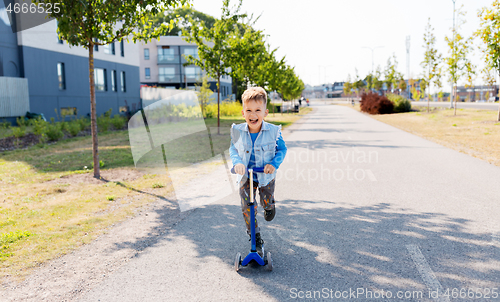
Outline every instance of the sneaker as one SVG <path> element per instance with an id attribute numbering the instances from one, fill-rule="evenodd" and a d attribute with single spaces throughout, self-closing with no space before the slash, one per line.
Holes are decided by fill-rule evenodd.
<path id="1" fill-rule="evenodd" d="M 258 254 L 262 257 L 263 257 L 263 250 L 264 241 L 261 237 L 260 233 L 257 233 L 256 236 L 256 250 Z M 251 242 L 251 237 L 250 240 Z"/>
<path id="2" fill-rule="evenodd" d="M 265 220 L 268 221 L 272 221 L 274 219 L 275 215 L 276 212 L 274 206 L 273 209 L 269 210 L 265 210 L 264 215 Z"/>
<path id="3" fill-rule="evenodd" d="M 263 257 L 263 248 L 264 242 L 262 238 L 261 237 L 260 233 L 257 233 L 256 236 L 256 249 L 258 254 L 262 257 Z"/>

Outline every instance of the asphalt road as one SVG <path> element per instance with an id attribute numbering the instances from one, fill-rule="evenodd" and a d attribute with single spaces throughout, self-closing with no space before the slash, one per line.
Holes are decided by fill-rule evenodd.
<path id="1" fill-rule="evenodd" d="M 265 301 L 314 300 L 365 301 L 500 301 L 500 208 L 498 204 L 500 193 L 500 168 L 428 141 L 377 121 L 348 107 L 312 103 L 316 110 L 293 128 L 285 137 L 289 151 L 279 171 L 276 190 L 277 214 L 273 222 L 264 222 L 260 208 L 258 215 L 266 250 L 272 252 L 275 270 L 269 272 L 262 268 L 245 267 L 238 273 L 234 271 L 233 265 L 236 252 L 247 254 L 249 247 L 237 193 L 192 211 L 179 223 L 156 240 L 156 244 L 147 249 L 114 273 L 79 301 Z M 428 298 L 435 296 L 437 290 L 439 299 Z"/>

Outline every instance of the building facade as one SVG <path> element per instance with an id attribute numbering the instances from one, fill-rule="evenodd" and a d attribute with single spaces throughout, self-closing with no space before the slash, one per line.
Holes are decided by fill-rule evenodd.
<path id="1" fill-rule="evenodd" d="M 141 67 L 140 74 L 140 81 L 142 85 L 170 88 L 189 88 L 194 89 L 196 85 L 201 85 L 202 79 L 205 74 L 200 67 L 193 65 L 183 66 L 186 62 L 185 55 L 198 56 L 197 45 L 185 41 L 179 36 L 163 36 L 158 39 L 152 39 L 149 43 L 140 43 L 140 54 L 139 58 Z M 232 80 L 230 76 L 222 76 L 220 80 L 220 91 L 222 99 L 232 95 Z M 208 82 L 212 91 L 217 92 L 217 80 L 208 77 Z"/>
<path id="2" fill-rule="evenodd" d="M 30 112 L 43 113 L 47 118 L 56 117 L 62 114 L 76 117 L 90 115 L 90 98 L 88 50 L 81 47 L 69 46 L 66 42 L 59 40 L 56 33 L 57 27 L 56 20 L 13 34 L 7 19 L 0 17 L 0 77 L 13 77 L 26 78 L 28 83 Z M 139 55 L 139 45 L 123 41 L 104 46 L 95 46 L 94 51 L 94 70 L 96 93 L 96 111 L 99 115 L 112 108 L 112 114 L 140 108 Z"/>

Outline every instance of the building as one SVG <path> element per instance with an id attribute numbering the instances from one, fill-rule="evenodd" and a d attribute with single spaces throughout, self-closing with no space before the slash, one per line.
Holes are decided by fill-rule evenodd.
<path id="1" fill-rule="evenodd" d="M 190 88 L 194 89 L 196 85 L 201 85 L 202 78 L 206 74 L 198 66 L 192 65 L 183 66 L 186 62 L 185 55 L 192 55 L 197 58 L 197 45 L 184 41 L 182 37 L 178 36 L 163 36 L 158 39 L 152 39 L 149 43 L 140 43 L 140 81 L 142 85 L 170 88 Z M 223 99 L 227 98 L 233 94 L 232 89 L 232 80 L 230 76 L 222 76 L 220 80 L 220 92 Z M 216 79 L 208 78 L 211 91 L 217 92 L 217 83 Z"/>
<path id="2" fill-rule="evenodd" d="M 65 42 L 58 39 L 56 32 L 57 22 L 53 20 L 38 26 L 12 34 L 8 18 L 2 18 L 3 1 L 0 1 L 0 83 L 8 78 L 26 78 L 29 94 L 29 112 L 42 113 L 48 118 L 55 117 L 62 114 L 73 116 L 85 116 L 90 115 L 90 96 L 88 51 L 82 47 L 71 47 Z M 113 113 L 140 108 L 139 55 L 139 45 L 123 41 L 104 46 L 96 46 L 94 50 L 94 57 L 96 97 L 96 111 L 99 116 L 111 108 Z M 14 119 L 16 117 L 0 116 L 0 118 Z M 1 97 L 2 91 L 0 91 L 0 102 L 3 102 Z"/>
<path id="3" fill-rule="evenodd" d="M 344 82 L 333 82 L 335 83 L 330 83 L 314 86 L 306 85 L 304 90 L 302 94 L 304 98 L 337 98 L 344 97 L 343 90 Z"/>
<path id="4" fill-rule="evenodd" d="M 465 102 L 488 101 L 494 101 L 495 96 L 498 96 L 499 90 L 498 84 L 493 86 L 475 86 L 471 87 L 459 86 L 456 88 L 458 97 L 457 101 Z"/>

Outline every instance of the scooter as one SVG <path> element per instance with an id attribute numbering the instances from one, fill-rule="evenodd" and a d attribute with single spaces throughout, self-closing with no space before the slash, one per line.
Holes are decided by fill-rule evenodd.
<path id="1" fill-rule="evenodd" d="M 254 262 L 261 266 L 266 266 L 267 271 L 272 271 L 273 267 L 273 264 L 270 251 L 266 255 L 265 253 L 264 246 L 262 246 L 262 253 L 263 257 L 257 253 L 256 247 L 255 228 L 255 213 L 254 209 L 255 201 L 254 203 L 253 182 L 253 172 L 263 173 L 264 168 L 256 168 L 252 169 L 248 169 L 248 172 L 250 180 L 250 198 L 247 205 L 250 206 L 251 236 L 251 249 L 249 254 L 242 260 L 241 257 L 241 253 L 237 253 L 235 260 L 234 267 L 237 272 L 238 272 L 241 266 L 246 266 L 253 261 Z M 234 167 L 230 170 L 235 175 Z"/>

